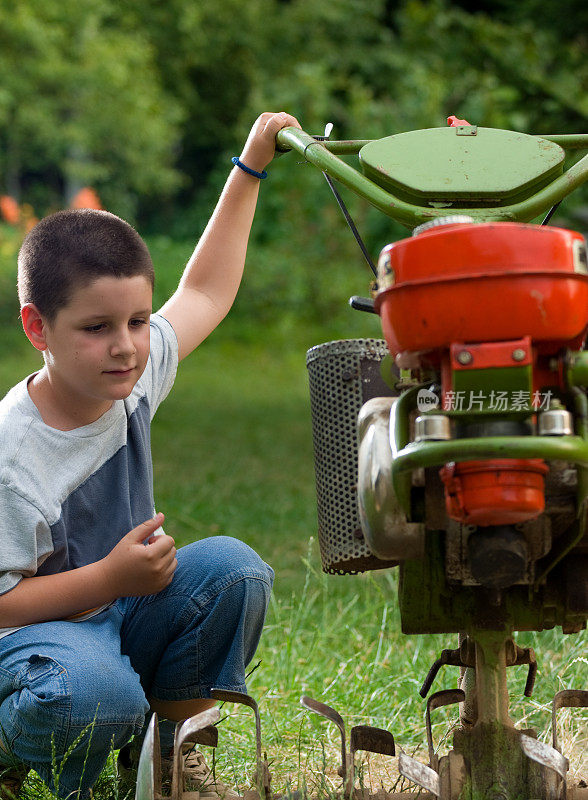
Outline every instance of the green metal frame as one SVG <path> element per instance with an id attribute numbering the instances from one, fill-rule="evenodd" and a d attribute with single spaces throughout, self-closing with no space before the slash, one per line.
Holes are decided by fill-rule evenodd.
<path id="1" fill-rule="evenodd" d="M 362 146 L 372 140 L 332 142 L 318 141 L 312 136 L 299 129 L 291 127 L 280 131 L 277 136 L 277 145 L 281 150 L 294 149 L 308 161 L 337 180 L 384 213 L 410 228 L 434 218 L 452 213 L 448 208 L 429 208 L 415 205 L 402 200 L 379 186 L 335 154 L 350 155 L 358 153 Z M 559 202 L 588 179 L 588 154 L 532 197 L 520 202 L 498 208 L 460 207 L 459 213 L 468 214 L 478 221 L 512 221 L 529 222 Z M 555 142 L 567 150 L 588 148 L 588 134 L 572 135 L 547 135 L 539 137 Z"/>

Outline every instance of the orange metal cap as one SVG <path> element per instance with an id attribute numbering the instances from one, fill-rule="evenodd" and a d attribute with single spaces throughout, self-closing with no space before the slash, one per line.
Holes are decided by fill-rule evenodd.
<path id="1" fill-rule="evenodd" d="M 505 459 L 488 461 L 471 461 L 445 465 L 439 472 L 445 487 L 446 509 L 451 518 L 463 523 L 483 526 L 517 524 L 534 518 L 543 512 L 545 506 L 544 489 L 544 479 L 549 467 L 540 459 Z"/>

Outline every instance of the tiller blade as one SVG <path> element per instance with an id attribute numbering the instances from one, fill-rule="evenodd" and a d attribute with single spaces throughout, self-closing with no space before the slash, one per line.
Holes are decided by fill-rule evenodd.
<path id="1" fill-rule="evenodd" d="M 244 693 L 233 691 L 217 689 L 212 689 L 211 695 L 214 699 L 225 702 L 231 702 L 245 705 L 254 710 L 256 731 L 256 771 L 254 777 L 254 783 L 261 796 L 262 792 L 266 800 L 271 800 L 271 775 L 266 755 L 262 756 L 261 722 L 258 705 L 252 697 Z"/>
<path id="2" fill-rule="evenodd" d="M 172 778 L 170 800 L 188 800 L 192 797 L 196 800 L 199 796 L 199 792 L 183 792 L 183 746 L 188 743 L 209 744 L 215 747 L 218 742 L 218 732 L 214 725 L 220 720 L 220 711 L 216 708 L 211 708 L 192 717 L 177 725 L 175 733 Z"/>
<path id="3" fill-rule="evenodd" d="M 341 765 L 337 772 L 343 780 L 343 796 L 348 800 L 354 796 L 355 764 L 355 753 L 360 750 L 391 756 L 395 756 L 395 744 L 393 735 L 387 730 L 365 725 L 354 726 L 350 733 L 350 752 L 347 751 L 346 742 L 345 724 L 340 714 L 333 708 L 308 696 L 303 696 L 300 703 L 306 708 L 334 723 L 339 729 L 341 737 Z"/>
<path id="4" fill-rule="evenodd" d="M 439 774 L 432 768 L 401 752 L 399 755 L 398 766 L 401 775 L 437 797 L 441 794 Z"/>
<path id="5" fill-rule="evenodd" d="M 161 797 L 161 758 L 159 741 L 158 720 L 157 714 L 153 712 L 144 740 L 140 755 L 138 766 L 135 799 L 140 800 L 156 800 Z"/>
<path id="6" fill-rule="evenodd" d="M 170 800 L 189 800 L 200 793 L 183 792 L 183 764 L 182 749 L 185 744 L 192 743 L 207 745 L 215 747 L 218 741 L 218 731 L 215 725 L 220 718 L 220 711 L 214 707 L 177 724 L 175 732 L 171 790 Z M 153 712 L 143 743 L 138 764 L 135 800 L 161 800 L 162 794 L 161 756 L 157 714 Z"/>

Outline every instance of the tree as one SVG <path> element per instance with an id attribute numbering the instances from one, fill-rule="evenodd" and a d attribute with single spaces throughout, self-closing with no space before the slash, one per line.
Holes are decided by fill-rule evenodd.
<path id="1" fill-rule="evenodd" d="M 72 195 L 81 184 L 93 184 L 108 208 L 127 215 L 134 214 L 138 195 L 163 194 L 177 188 L 181 177 L 172 164 L 182 114 L 179 105 L 164 92 L 150 45 L 142 31 L 135 32 L 122 25 L 115 4 L 107 0 L 0 0 L 0 72 L 3 76 L 0 92 L 0 176 L 8 193 L 18 196 L 25 189 L 29 197 L 42 206 L 61 205 L 64 186 Z"/>

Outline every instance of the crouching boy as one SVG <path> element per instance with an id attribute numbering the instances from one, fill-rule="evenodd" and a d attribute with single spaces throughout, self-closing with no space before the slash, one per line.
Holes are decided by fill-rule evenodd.
<path id="1" fill-rule="evenodd" d="M 87 798 L 112 748 L 119 749 L 142 730 L 150 709 L 166 719 L 160 730 L 163 760 L 170 758 L 174 723 L 210 707 L 212 687 L 244 691 L 244 669 L 257 649 L 273 578 L 272 570 L 246 544 L 228 537 L 209 538 L 176 550 L 173 539 L 162 530 L 163 514 L 155 514 L 150 447 L 150 420 L 172 387 L 178 361 L 188 355 L 217 325 L 232 305 L 241 277 L 261 172 L 273 156 L 276 131 L 297 121 L 285 114 L 264 114 L 256 122 L 210 222 L 186 268 L 176 292 L 157 314 L 152 315 L 153 266 L 146 245 L 132 227 L 110 213 L 86 210 L 60 212 L 44 219 L 27 235 L 19 255 L 19 294 L 24 332 L 45 361 L 41 370 L 16 385 L 0 403 L 0 769 L 6 770 L 0 785 L 16 794 L 24 771 L 32 767 L 59 797 Z"/>

